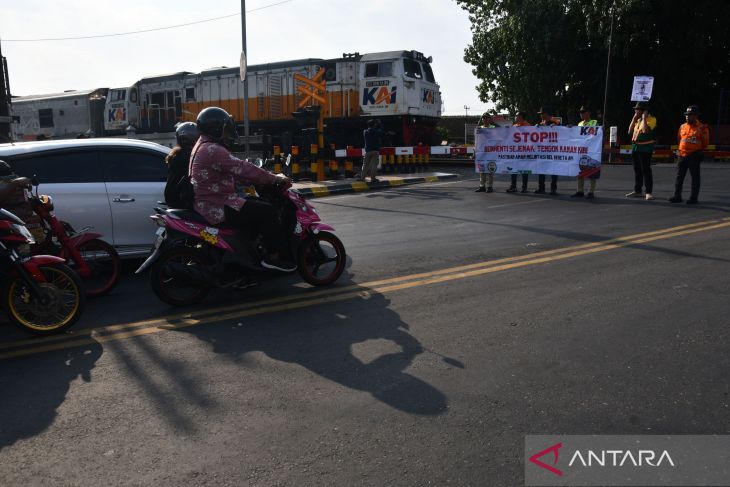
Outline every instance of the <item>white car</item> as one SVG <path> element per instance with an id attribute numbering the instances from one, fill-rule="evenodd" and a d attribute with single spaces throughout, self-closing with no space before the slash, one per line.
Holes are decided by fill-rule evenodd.
<path id="1" fill-rule="evenodd" d="M 142 256 L 148 254 L 154 240 L 156 228 L 149 218 L 158 202 L 163 200 L 167 174 L 167 169 L 164 159 L 170 149 L 155 143 L 130 139 L 98 138 L 0 144 L 0 159 L 8 162 L 17 174 L 29 177 L 36 176 L 40 184 L 39 192 L 52 196 L 57 218 L 68 222 L 77 230 L 90 226 L 108 242 L 112 243 L 122 257 Z"/>

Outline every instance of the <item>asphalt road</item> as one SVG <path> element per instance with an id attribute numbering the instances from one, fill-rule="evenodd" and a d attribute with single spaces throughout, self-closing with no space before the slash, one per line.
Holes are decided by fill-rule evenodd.
<path id="1" fill-rule="evenodd" d="M 705 164 L 700 206 L 668 204 L 674 172 L 670 166 L 655 167 L 657 202 L 625 199 L 633 180 L 630 167 L 606 167 L 594 201 L 570 199 L 575 181 L 560 181 L 558 197 L 504 193 L 506 182 L 498 177 L 496 194 L 474 193 L 475 175 L 463 169 L 459 181 L 319 199 L 313 202 L 326 223 L 333 224 L 348 250 L 349 266 L 341 281 L 329 289 L 313 289 L 289 276 L 240 292 L 220 292 L 193 309 L 171 309 L 155 299 L 144 276 L 126 275 L 112 295 L 91 301 L 73 336 L 33 341 L 6 325 L 0 326 L 0 485 L 234 485 L 446 485 L 511 486 L 523 484 L 525 434 L 730 434 L 727 271 L 730 260 L 730 165 Z"/>

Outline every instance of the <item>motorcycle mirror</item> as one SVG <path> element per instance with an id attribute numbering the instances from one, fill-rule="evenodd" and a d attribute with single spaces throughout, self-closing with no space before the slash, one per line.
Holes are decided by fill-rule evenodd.
<path id="1" fill-rule="evenodd" d="M 259 158 L 256 158 L 255 161 L 255 165 L 260 168 L 263 167 L 263 159 Z"/>
<path id="2" fill-rule="evenodd" d="M 287 167 L 290 166 L 291 160 L 291 154 L 288 154 L 286 158 L 285 164 Z"/>
<path id="3" fill-rule="evenodd" d="M 31 184 L 34 186 L 39 186 L 39 181 L 36 175 L 33 175 L 32 179 L 31 180 Z"/>

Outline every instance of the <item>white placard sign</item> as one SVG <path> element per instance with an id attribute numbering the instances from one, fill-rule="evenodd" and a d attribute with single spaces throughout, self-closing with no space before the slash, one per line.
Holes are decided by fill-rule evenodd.
<path id="1" fill-rule="evenodd" d="M 641 102 L 645 102 L 650 100 L 652 94 L 654 78 L 650 76 L 635 76 L 633 85 L 631 101 Z"/>

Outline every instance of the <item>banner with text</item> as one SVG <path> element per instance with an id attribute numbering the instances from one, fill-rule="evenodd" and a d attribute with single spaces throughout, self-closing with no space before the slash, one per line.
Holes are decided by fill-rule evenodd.
<path id="1" fill-rule="evenodd" d="M 602 127 L 523 126 L 519 127 L 481 128 L 475 129 L 475 168 L 477 173 L 516 174 L 545 174 L 565 176 L 598 177 L 600 173 L 602 140 Z"/>

